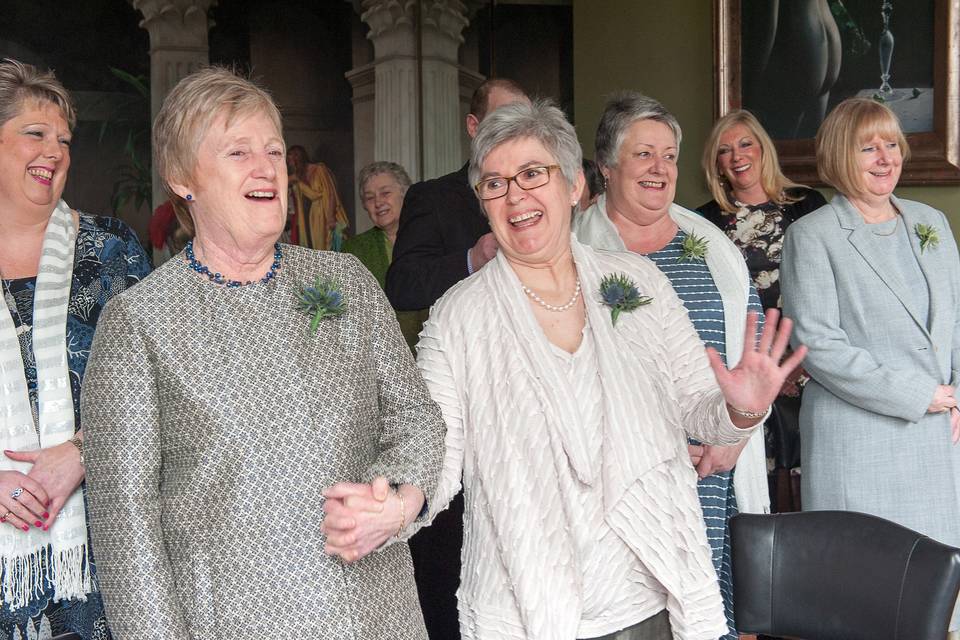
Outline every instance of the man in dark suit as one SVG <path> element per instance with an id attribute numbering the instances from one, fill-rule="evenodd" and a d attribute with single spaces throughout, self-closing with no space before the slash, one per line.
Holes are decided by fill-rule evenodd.
<path id="1" fill-rule="evenodd" d="M 484 265 L 496 254 L 497 246 L 472 187 L 468 183 L 466 163 L 459 171 L 412 185 L 405 196 L 397 238 L 393 250 L 393 260 L 386 277 L 386 294 L 395 309 L 405 311 L 426 309 L 444 294 L 446 290 Z M 480 123 L 486 115 L 502 105 L 529 99 L 522 89 L 510 79 L 487 79 L 473 94 L 470 111 L 465 122 L 468 135 L 473 138 Z"/>
<path id="2" fill-rule="evenodd" d="M 466 163 L 459 171 L 413 185 L 407 191 L 401 213 L 398 233 L 393 250 L 393 260 L 386 277 L 386 293 L 394 308 L 405 311 L 427 309 L 452 286 L 481 267 L 496 255 L 498 247 L 467 176 Z M 420 531 L 410 542 L 420 602 L 429 636 L 433 640 L 456 640 L 460 638 L 456 595 L 461 567 L 460 556 L 463 533 L 463 495 L 459 493 L 449 507 L 435 518 L 431 526 Z M 528 101 L 526 94 L 515 82 L 505 79 L 487 79 L 473 94 L 469 113 L 465 122 L 468 135 L 473 138 L 482 119 L 498 107 L 517 101 Z"/>

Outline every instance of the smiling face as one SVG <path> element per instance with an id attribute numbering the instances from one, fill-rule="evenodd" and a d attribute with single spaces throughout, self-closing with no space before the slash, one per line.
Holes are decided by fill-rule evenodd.
<path id="1" fill-rule="evenodd" d="M 628 127 L 619 150 L 617 166 L 605 168 L 608 180 L 607 197 L 608 206 L 640 224 L 648 224 L 666 215 L 675 195 L 677 172 L 678 145 L 670 127 L 658 121 L 646 119 L 636 121 Z"/>
<path id="2" fill-rule="evenodd" d="M 287 212 L 287 175 L 283 140 L 270 118 L 260 112 L 236 119 L 227 127 L 225 113 L 215 119 L 202 140 L 197 152 L 197 162 L 188 184 L 172 184 L 179 196 L 193 195 L 190 206 L 198 235 L 218 243 L 231 242 L 246 246 L 274 243 L 284 228 Z"/>
<path id="3" fill-rule="evenodd" d="M 865 199 L 874 199 L 880 201 L 888 199 L 897 185 L 902 169 L 902 155 L 900 147 L 896 138 L 889 139 L 876 133 L 869 139 L 862 142 L 857 155 L 857 160 L 860 171 L 859 177 L 862 191 L 861 197 Z"/>
<path id="4" fill-rule="evenodd" d="M 549 183 L 529 190 L 522 190 L 514 181 L 510 181 L 506 196 L 481 202 L 492 230 L 505 257 L 512 262 L 535 266 L 551 264 L 569 252 L 571 208 L 579 199 L 584 183 L 580 172 L 572 189 L 559 169 L 551 169 Z M 531 138 L 520 138 L 505 142 L 496 147 L 487 155 L 482 164 L 481 180 L 497 177 L 512 177 L 526 169 L 555 165 L 557 161 L 538 140 Z"/>
<path id="5" fill-rule="evenodd" d="M 39 217 L 49 216 L 61 196 L 64 189 L 70 164 L 70 130 L 58 107 L 50 102 L 27 101 L 22 106 L 19 114 L 0 126 L 0 200 L 7 206 L 34 213 Z"/>
<path id="6" fill-rule="evenodd" d="M 386 232 L 388 236 L 395 235 L 399 224 L 399 218 L 405 192 L 403 187 L 391 173 L 380 173 L 372 176 L 368 179 L 363 187 L 362 196 L 362 204 L 374 225 Z"/>
<path id="7" fill-rule="evenodd" d="M 738 123 L 727 129 L 719 138 L 717 154 L 717 167 L 720 174 L 725 177 L 728 183 L 735 194 L 750 194 L 759 188 L 761 197 L 763 196 L 761 181 L 762 148 L 748 127 Z M 743 199 L 737 195 L 738 199 Z"/>

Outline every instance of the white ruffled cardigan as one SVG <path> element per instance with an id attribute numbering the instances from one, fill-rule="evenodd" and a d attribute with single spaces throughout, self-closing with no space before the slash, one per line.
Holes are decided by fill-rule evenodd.
<path id="1" fill-rule="evenodd" d="M 720 294 L 724 309 L 725 341 L 727 363 L 732 369 L 741 358 L 746 315 L 751 281 L 745 261 L 739 249 L 719 228 L 698 214 L 673 203 L 668 210 L 671 218 L 686 234 L 694 234 L 708 241 L 706 263 Z M 747 513 L 770 513 L 770 506 L 765 447 L 762 430 L 758 429 L 739 456 L 734 477 L 735 490 L 739 511 Z M 615 251 L 628 251 L 616 228 L 606 213 L 605 195 L 601 195 L 594 204 L 575 218 L 574 231 L 580 241 L 594 248 Z"/>
<path id="2" fill-rule="evenodd" d="M 562 503 L 566 484 L 601 482 L 606 521 L 664 587 L 675 639 L 708 640 L 727 633 L 723 608 L 706 538 L 696 490 L 697 479 L 687 452 L 685 426 L 693 437 L 713 444 L 732 444 L 752 432 L 733 427 L 700 341 L 669 281 L 648 259 L 633 254 L 596 251 L 570 239 L 597 350 L 598 370 L 603 391 L 602 464 L 591 469 L 568 382 L 552 364 L 555 358 L 503 253 L 474 275 L 452 288 L 432 309 L 418 345 L 418 363 L 434 400 L 440 405 L 447 426 L 445 462 L 439 489 L 429 500 L 431 519 L 458 492 L 462 474 L 465 496 L 465 525 L 461 584 L 458 594 L 462 637 L 468 640 L 574 640 L 580 620 L 582 588 L 574 541 Z M 653 302 L 621 316 L 615 328 L 599 296 L 600 279 L 610 273 L 626 273 Z"/>

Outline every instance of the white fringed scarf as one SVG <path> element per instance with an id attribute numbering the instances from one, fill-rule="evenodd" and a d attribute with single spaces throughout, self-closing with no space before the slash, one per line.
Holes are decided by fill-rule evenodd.
<path id="1" fill-rule="evenodd" d="M 77 231 L 70 208 L 62 199 L 52 214 L 45 232 L 34 297 L 33 348 L 37 368 L 39 429 L 39 442 L 35 428 L 18 336 L 9 308 L 0 309 L 0 448 L 19 451 L 50 447 L 67 441 L 74 435 L 75 419 L 67 358 L 66 327 Z M 87 552 L 87 534 L 82 491 L 78 488 L 67 501 L 53 526 L 47 531 L 33 527 L 25 532 L 6 524 L 0 525 L 0 590 L 4 604 L 16 609 L 23 607 L 42 591 L 45 577 L 54 586 L 54 600 L 84 598 L 91 585 Z M 30 471 L 32 464 L 14 461 L 0 454 L 0 470 Z"/>

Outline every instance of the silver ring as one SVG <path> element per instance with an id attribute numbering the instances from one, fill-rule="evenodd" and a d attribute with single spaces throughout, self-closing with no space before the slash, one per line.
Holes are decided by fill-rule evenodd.
<path id="1" fill-rule="evenodd" d="M 10 496 L 13 500 L 17 500 L 23 493 L 23 488 L 18 486 L 18 487 L 11 491 Z"/>

